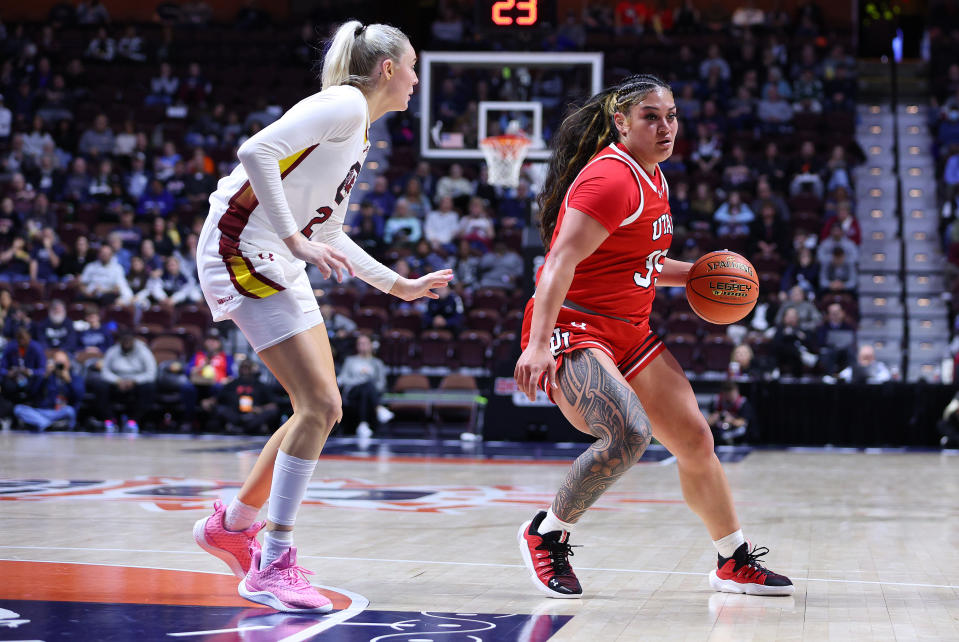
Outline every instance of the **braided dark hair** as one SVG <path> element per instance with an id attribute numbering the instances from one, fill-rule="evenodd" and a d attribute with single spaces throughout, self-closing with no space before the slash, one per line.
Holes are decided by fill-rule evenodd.
<path id="1" fill-rule="evenodd" d="M 561 204 L 568 189 L 587 162 L 604 147 L 618 139 L 618 132 L 613 123 L 613 117 L 616 112 L 627 114 L 630 108 L 658 88 L 672 90 L 666 82 L 651 74 L 636 74 L 626 78 L 619 85 L 608 88 L 588 99 L 584 104 L 567 115 L 552 139 L 553 154 L 550 159 L 544 186 L 538 198 L 541 235 L 545 248 L 549 249 Z"/>

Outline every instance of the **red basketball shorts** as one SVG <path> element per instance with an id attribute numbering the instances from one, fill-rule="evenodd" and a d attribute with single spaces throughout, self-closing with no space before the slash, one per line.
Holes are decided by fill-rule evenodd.
<path id="1" fill-rule="evenodd" d="M 647 319 L 636 325 L 624 319 L 619 319 L 592 312 L 567 301 L 560 310 L 550 341 L 550 349 L 557 362 L 557 372 L 562 365 L 563 355 L 572 351 L 587 348 L 596 348 L 606 353 L 614 362 L 627 381 L 634 377 L 666 348 L 663 342 L 649 327 Z M 521 346 L 524 350 L 528 344 L 535 299 L 530 299 L 525 310 L 521 342 Z M 545 373 L 537 384 L 552 398 L 550 390 L 545 384 Z"/>

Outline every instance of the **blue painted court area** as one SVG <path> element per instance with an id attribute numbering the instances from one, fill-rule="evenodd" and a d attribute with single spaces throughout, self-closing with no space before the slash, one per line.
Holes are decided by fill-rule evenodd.
<path id="1" fill-rule="evenodd" d="M 202 642 L 274 642 L 293 637 L 297 640 L 326 640 L 340 642 L 367 642 L 375 638 L 391 634 L 401 639 L 434 640 L 438 642 L 494 641 L 499 642 L 546 642 L 573 616 L 381 611 L 364 611 L 344 622 L 337 623 L 321 631 L 325 616 L 296 616 L 259 608 L 93 603 L 14 600 L 3 600 L 0 604 L 0 641 L 52 640 L 96 640 L 102 642 L 151 642 L 183 640 Z M 315 635 L 309 635 L 309 629 L 319 630 Z"/>
<path id="2" fill-rule="evenodd" d="M 481 441 L 471 442 L 455 439 L 374 439 L 363 445 L 356 438 L 342 437 L 329 439 L 323 449 L 323 456 L 355 457 L 359 459 L 388 457 L 407 458 L 465 459 L 494 462 L 504 460 L 531 461 L 571 461 L 580 455 L 589 444 L 583 443 Z M 239 439 L 236 443 L 216 443 L 188 449 L 189 452 L 234 452 L 248 450 L 259 450 L 266 440 Z M 716 451 L 720 461 L 732 463 L 740 461 L 752 451 L 749 446 L 718 446 Z M 653 444 L 646 450 L 640 463 L 655 463 L 671 459 L 670 453 L 661 445 Z"/>

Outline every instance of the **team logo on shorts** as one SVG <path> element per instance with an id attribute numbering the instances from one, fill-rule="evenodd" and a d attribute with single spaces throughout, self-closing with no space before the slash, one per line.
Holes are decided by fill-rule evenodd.
<path id="1" fill-rule="evenodd" d="M 564 350 L 570 348 L 570 332 L 562 330 L 561 328 L 555 328 L 550 339 L 550 349 L 551 353 L 554 357 Z"/>

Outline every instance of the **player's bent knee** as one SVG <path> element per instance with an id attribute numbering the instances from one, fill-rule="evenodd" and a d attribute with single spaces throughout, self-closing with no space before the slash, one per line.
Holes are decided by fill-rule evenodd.
<path id="1" fill-rule="evenodd" d="M 310 429 L 321 431 L 328 435 L 334 426 L 342 417 L 342 408 L 341 404 L 333 404 L 328 401 L 321 403 L 305 404 L 295 413 L 299 418 L 303 425 L 309 426 Z"/>
<path id="2" fill-rule="evenodd" d="M 651 442 L 651 433 L 650 426 L 646 423 L 638 423 L 634 425 L 627 426 L 627 432 L 625 437 L 629 441 L 631 449 L 638 451 L 637 455 L 642 455 Z"/>
<path id="3" fill-rule="evenodd" d="M 697 422 L 684 432 L 679 443 L 672 448 L 673 453 L 681 463 L 692 464 L 705 461 L 715 456 L 713 435 L 704 421 L 701 425 Z"/>
<path id="4" fill-rule="evenodd" d="M 650 443 L 651 437 L 649 425 L 638 423 L 626 425 L 613 441 L 610 448 L 611 451 L 618 451 L 618 459 L 623 462 L 624 470 L 629 468 L 639 460 Z"/>

